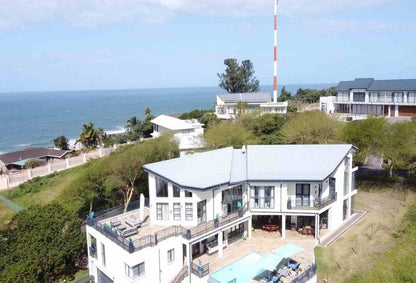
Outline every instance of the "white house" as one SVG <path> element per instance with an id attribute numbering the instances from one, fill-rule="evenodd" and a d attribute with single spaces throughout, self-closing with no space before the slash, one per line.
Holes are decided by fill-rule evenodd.
<path id="1" fill-rule="evenodd" d="M 251 237 L 252 224 L 269 219 L 279 223 L 281 230 L 280 236 L 286 238 L 286 229 L 300 229 L 306 226 L 313 231 L 318 244 L 320 240 L 320 230 L 324 229 L 329 233 L 342 225 L 353 214 L 355 189 L 355 168 L 351 168 L 355 149 L 352 145 L 342 144 L 340 145 L 254 145 L 236 149 L 230 147 L 150 164 L 144 166 L 149 182 L 149 202 L 145 206 L 143 200 L 139 210 L 134 203 L 129 212 L 122 214 L 122 207 L 87 219 L 87 236 L 90 274 L 100 282 L 167 282 L 179 277 L 179 283 L 187 274 L 206 275 L 210 272 L 207 266 L 199 266 L 192 261 L 194 256 L 206 253 L 217 253 L 220 258 L 228 251 L 224 247 L 231 242 L 239 240 L 242 236 Z M 186 281 L 191 283 L 191 276 L 187 276 Z"/>
<path id="2" fill-rule="evenodd" d="M 353 120 L 366 118 L 369 114 L 378 115 L 383 115 L 390 117 L 416 116 L 416 79 L 380 80 L 376 80 L 372 78 L 360 78 L 352 81 L 341 81 L 336 88 L 337 92 L 336 96 L 330 97 L 320 97 L 320 104 L 321 110 L 329 114 L 337 113 L 343 117 Z"/>
<path id="3" fill-rule="evenodd" d="M 247 103 L 247 107 L 246 111 L 250 112 L 254 110 L 259 109 L 261 113 L 287 113 L 287 108 L 288 104 L 287 101 L 283 102 L 273 102 L 271 99 L 270 93 L 231 93 L 227 94 L 221 94 L 217 95 L 217 99 L 215 107 L 217 117 L 221 119 L 234 119 L 238 111 L 237 106 L 238 102 Z"/>
<path id="4" fill-rule="evenodd" d="M 203 146 L 202 136 L 204 132 L 203 124 L 199 123 L 196 119 L 188 120 L 183 120 L 169 116 L 165 115 L 161 115 L 151 120 L 153 127 L 153 132 L 151 135 L 155 138 L 166 132 L 174 132 L 174 138 L 178 141 L 180 150 L 186 150 L 191 149 L 202 148 Z"/>

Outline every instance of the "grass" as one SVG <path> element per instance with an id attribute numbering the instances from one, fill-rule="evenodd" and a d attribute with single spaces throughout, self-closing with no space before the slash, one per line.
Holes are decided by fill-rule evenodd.
<path id="1" fill-rule="evenodd" d="M 372 269 L 376 269 L 379 265 L 379 258 L 384 257 L 393 250 L 394 245 L 399 246 L 400 237 L 403 233 L 402 228 L 402 224 L 406 214 L 415 202 L 416 198 L 416 194 L 411 192 L 396 194 L 394 188 L 389 187 L 379 188 L 376 190 L 358 190 L 355 200 L 355 208 L 370 211 L 361 222 L 356 225 L 335 243 L 331 246 L 326 248 L 316 247 L 315 252 L 318 270 L 318 274 L 319 282 L 323 282 L 324 278 L 331 282 L 342 282 L 349 278 L 348 281 L 353 282 L 360 281 L 360 278 L 366 278 L 363 282 L 383 282 L 383 280 L 367 281 L 366 277 Z M 403 245 L 398 253 L 407 249 L 415 254 L 414 247 Z M 386 280 L 385 282 L 398 282 Z"/>
<path id="2" fill-rule="evenodd" d="M 81 166 L 43 177 L 39 177 L 25 183 L 24 183 L 17 187 L 0 193 L 2 195 L 23 208 L 27 208 L 33 205 L 43 205 L 48 204 L 55 200 L 59 201 L 67 207 L 67 208 L 76 210 L 78 208 L 77 204 L 70 202 L 70 203 L 66 201 L 65 192 L 71 190 L 72 182 L 77 179 L 79 175 L 85 167 L 85 165 Z M 5 222 L 11 219 L 16 213 L 0 202 L 0 228 L 4 227 Z"/>

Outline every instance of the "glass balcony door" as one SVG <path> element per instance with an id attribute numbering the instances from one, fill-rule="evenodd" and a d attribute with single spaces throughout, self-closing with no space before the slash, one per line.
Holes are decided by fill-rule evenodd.
<path id="1" fill-rule="evenodd" d="M 310 206 L 310 184 L 296 184 L 296 206 Z"/>
<path id="2" fill-rule="evenodd" d="M 206 222 L 206 200 L 205 200 L 198 202 L 197 206 L 197 210 L 198 224 L 200 224 Z"/>

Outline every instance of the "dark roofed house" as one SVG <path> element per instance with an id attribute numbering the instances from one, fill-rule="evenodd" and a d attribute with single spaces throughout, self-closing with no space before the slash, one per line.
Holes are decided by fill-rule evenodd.
<path id="1" fill-rule="evenodd" d="M 62 159 L 66 157 L 70 151 L 53 149 L 40 147 L 29 147 L 20 151 L 12 152 L 0 155 L 0 171 L 5 171 L 4 169 L 10 170 L 13 169 L 20 169 L 24 166 L 27 161 L 32 159 L 36 159 L 47 162 L 51 160 L 58 159 Z"/>
<path id="2" fill-rule="evenodd" d="M 404 79 L 376 80 L 372 78 L 358 78 L 352 81 L 341 81 L 336 88 L 337 92 L 336 97 L 323 97 L 320 99 L 321 109 L 328 113 L 338 113 L 350 119 L 362 119 L 371 114 L 376 115 L 383 115 L 389 117 L 409 117 L 416 116 L 416 79 Z"/>

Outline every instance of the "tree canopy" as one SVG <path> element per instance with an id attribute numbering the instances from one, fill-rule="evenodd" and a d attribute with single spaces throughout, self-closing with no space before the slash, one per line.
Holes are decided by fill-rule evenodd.
<path id="1" fill-rule="evenodd" d="M 207 147 L 213 149 L 224 148 L 222 147 L 232 146 L 235 148 L 240 148 L 244 145 L 254 143 L 255 137 L 244 127 L 236 123 L 220 123 L 211 127 L 205 132 L 204 137 L 205 142 Z"/>
<path id="2" fill-rule="evenodd" d="M 151 137 L 151 133 L 153 132 L 153 126 L 151 122 L 151 120 L 155 118 L 154 117 L 151 112 L 150 108 L 147 107 L 145 110 L 145 118 L 143 121 L 139 120 L 136 116 L 134 116 L 127 120 L 127 126 L 126 124 L 127 134 L 127 138 L 132 141 L 138 140 L 142 138 L 147 138 Z"/>
<path id="3" fill-rule="evenodd" d="M 67 150 L 69 149 L 68 140 L 64 135 L 56 137 L 53 141 L 55 147 L 60 149 L 63 150 Z"/>
<path id="4" fill-rule="evenodd" d="M 225 59 L 224 63 L 226 66 L 225 72 L 217 74 L 219 79 L 219 86 L 225 90 L 230 93 L 237 93 L 256 92 L 260 90 L 259 84 L 259 80 L 254 76 L 254 66 L 250 60 L 245 60 L 241 62 L 241 66 L 238 62 L 237 59 L 231 58 L 229 59 Z"/>
<path id="5" fill-rule="evenodd" d="M 77 260 L 81 253 L 85 252 L 85 236 L 80 229 L 82 221 L 71 213 L 58 204 L 50 204 L 45 206 L 33 206 L 18 213 L 12 220 L 9 225 L 4 239 L 0 241 L 0 282 L 51 282 L 60 279 L 66 275 L 70 276 L 74 273 Z"/>

